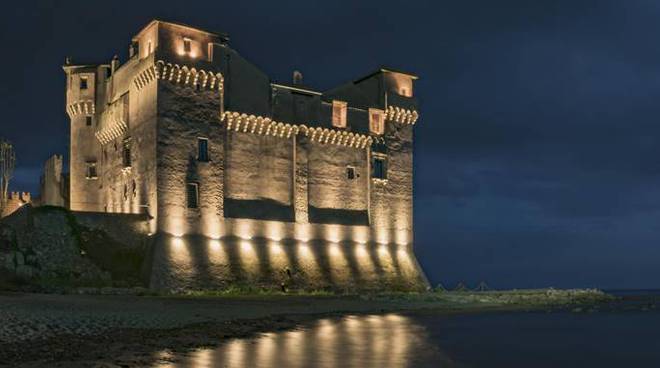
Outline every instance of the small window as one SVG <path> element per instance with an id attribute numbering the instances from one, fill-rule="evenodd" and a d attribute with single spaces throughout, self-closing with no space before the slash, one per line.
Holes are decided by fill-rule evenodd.
<path id="1" fill-rule="evenodd" d="M 90 115 L 86 116 L 86 126 L 92 126 L 92 116 L 88 116 Z"/>
<path id="2" fill-rule="evenodd" d="M 187 206 L 189 208 L 198 208 L 198 201 L 199 197 L 198 188 L 198 184 L 196 183 L 188 183 L 187 186 L 186 190 Z"/>
<path id="3" fill-rule="evenodd" d="M 377 179 L 387 179 L 387 158 L 382 156 L 375 156 L 372 161 L 372 178 Z"/>
<path id="4" fill-rule="evenodd" d="M 147 55 L 150 55 L 152 52 L 152 42 L 150 39 L 147 44 Z"/>
<path id="5" fill-rule="evenodd" d="M 124 200 L 127 200 L 128 198 L 128 189 L 126 184 L 124 184 L 123 189 L 123 194 Z"/>
<path id="6" fill-rule="evenodd" d="M 96 179 L 98 178 L 96 166 L 96 162 L 87 162 L 86 165 L 86 178 L 89 179 Z"/>
<path id="7" fill-rule="evenodd" d="M 134 199 L 137 195 L 137 188 L 136 181 L 134 180 L 132 180 L 132 195 Z"/>
<path id="8" fill-rule="evenodd" d="M 370 131 L 375 134 L 382 135 L 384 132 L 384 111 L 377 109 L 369 108 L 369 123 Z"/>
<path id="9" fill-rule="evenodd" d="M 209 161 L 208 150 L 208 139 L 204 138 L 198 138 L 198 160 L 203 162 L 207 162 Z"/>
<path id="10" fill-rule="evenodd" d="M 128 168 L 132 166 L 132 162 L 131 151 L 130 143 L 126 142 L 125 141 L 122 156 L 123 168 Z"/>
<path id="11" fill-rule="evenodd" d="M 349 166 L 348 165 L 346 169 L 347 179 L 350 180 L 354 180 L 356 177 L 356 172 L 355 167 Z"/>
<path id="12" fill-rule="evenodd" d="M 87 90 L 88 88 L 88 77 L 82 77 L 81 75 L 80 80 L 80 90 Z"/>
<path id="13" fill-rule="evenodd" d="M 339 128 L 346 128 L 347 122 L 347 102 L 333 100 L 332 105 L 332 126 Z"/>
<path id="14" fill-rule="evenodd" d="M 184 53 L 190 53 L 191 51 L 191 39 L 187 38 L 184 38 L 183 41 L 183 45 Z"/>

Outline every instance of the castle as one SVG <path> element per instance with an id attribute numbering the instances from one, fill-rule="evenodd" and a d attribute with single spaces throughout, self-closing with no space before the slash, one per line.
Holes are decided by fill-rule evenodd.
<path id="1" fill-rule="evenodd" d="M 418 119 L 417 103 L 413 95 L 414 74 L 383 68 L 323 93 L 304 86 L 301 73 L 295 72 L 293 83 L 276 83 L 229 46 L 229 36 L 155 19 L 132 38 L 128 60 L 121 65 L 116 57 L 108 64 L 75 64 L 69 58 L 63 68 L 66 74 L 66 110 L 70 118 L 70 177 L 69 206 L 72 211 L 146 214 L 153 245 L 150 255 L 150 285 L 155 288 L 185 288 L 226 287 L 235 284 L 285 288 L 384 289 L 422 290 L 429 285 L 413 253 L 413 128 Z"/>

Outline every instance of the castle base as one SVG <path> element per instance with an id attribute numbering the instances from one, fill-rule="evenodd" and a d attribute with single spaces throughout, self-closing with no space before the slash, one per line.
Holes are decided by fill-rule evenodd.
<path id="1" fill-rule="evenodd" d="M 428 283 L 411 249 L 407 246 L 349 242 L 333 243 L 321 240 L 304 242 L 293 240 L 274 241 L 266 238 L 244 239 L 232 236 L 216 240 L 201 236 L 193 235 L 178 237 L 167 234 L 157 234 L 153 242 L 150 287 L 161 290 L 187 290 L 243 288 L 247 290 L 324 290 L 340 292 L 369 291 L 422 291 L 427 289 Z"/>

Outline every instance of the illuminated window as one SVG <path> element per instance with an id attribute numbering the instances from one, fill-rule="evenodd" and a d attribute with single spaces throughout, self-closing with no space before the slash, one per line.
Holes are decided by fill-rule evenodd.
<path id="1" fill-rule="evenodd" d="M 203 162 L 207 162 L 209 161 L 208 150 L 208 139 L 204 138 L 198 138 L 198 160 Z"/>
<path id="2" fill-rule="evenodd" d="M 88 77 L 82 77 L 81 75 L 80 80 L 80 90 L 87 90 L 88 88 Z"/>
<path id="3" fill-rule="evenodd" d="M 355 167 L 349 166 L 348 165 L 346 169 L 347 179 L 350 180 L 354 180 L 356 177 L 356 172 Z"/>
<path id="4" fill-rule="evenodd" d="M 198 188 L 198 184 L 196 183 L 187 183 L 186 189 L 187 207 L 188 208 L 198 208 L 198 201 L 199 197 Z"/>
<path id="5" fill-rule="evenodd" d="M 191 39 L 187 38 L 184 38 L 183 41 L 183 45 L 184 53 L 190 53 L 191 51 Z"/>
<path id="6" fill-rule="evenodd" d="M 339 128 L 345 128 L 347 124 L 347 102 L 333 100 L 332 105 L 332 126 Z"/>
<path id="7" fill-rule="evenodd" d="M 383 110 L 369 108 L 369 127 L 371 132 L 375 134 L 382 135 L 384 132 L 384 114 Z"/>
<path id="8" fill-rule="evenodd" d="M 88 115 L 87 117 L 86 115 L 86 126 L 92 126 L 92 116 Z"/>
<path id="9" fill-rule="evenodd" d="M 383 179 L 381 180 L 387 179 L 387 157 L 380 155 L 374 155 L 372 159 L 372 178 L 377 179 Z"/>
<path id="10" fill-rule="evenodd" d="M 86 178 L 91 180 L 92 179 L 96 179 L 98 178 L 96 166 L 96 161 L 86 162 Z"/>

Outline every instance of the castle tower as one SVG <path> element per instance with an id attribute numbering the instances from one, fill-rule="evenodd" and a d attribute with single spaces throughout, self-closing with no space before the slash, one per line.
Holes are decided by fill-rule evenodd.
<path id="1" fill-rule="evenodd" d="M 109 65 L 71 65 L 68 58 L 63 68 L 66 74 L 66 109 L 70 119 L 70 174 L 72 178 L 84 178 L 84 180 L 71 180 L 70 189 L 70 206 L 71 210 L 88 211 L 100 211 L 99 188 L 97 169 L 99 157 L 99 151 L 95 136 L 95 126 L 97 122 L 96 105 L 102 91 L 97 90 L 97 86 L 102 85 L 101 81 L 109 75 Z"/>

